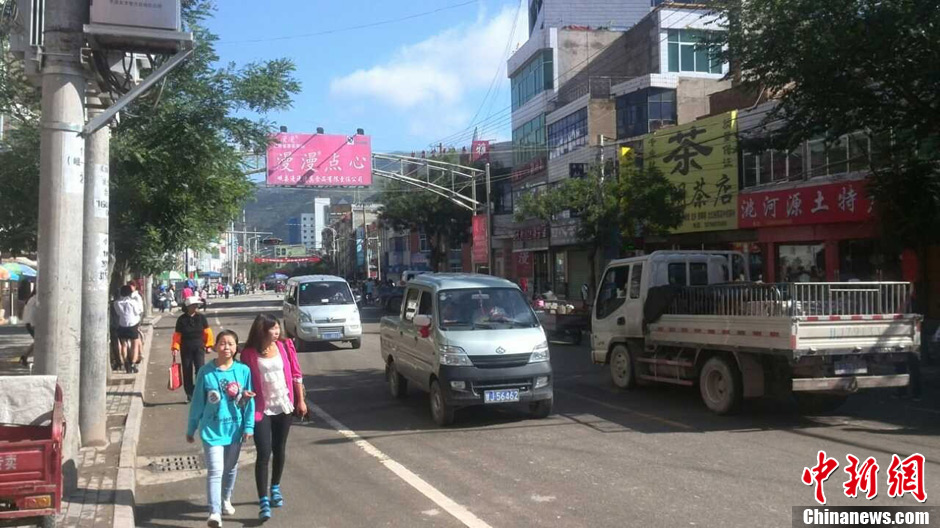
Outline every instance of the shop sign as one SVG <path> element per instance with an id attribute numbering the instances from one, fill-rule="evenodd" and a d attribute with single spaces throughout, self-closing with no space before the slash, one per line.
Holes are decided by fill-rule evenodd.
<path id="1" fill-rule="evenodd" d="M 490 141 L 486 140 L 472 140 L 470 159 L 471 163 L 481 160 L 490 161 Z"/>
<path id="2" fill-rule="evenodd" d="M 548 237 L 549 233 L 547 225 L 542 225 L 515 230 L 515 240 L 527 241 L 543 239 Z"/>
<path id="3" fill-rule="evenodd" d="M 533 275 L 533 257 L 532 252 L 526 251 L 523 251 L 514 253 L 514 261 L 517 277 L 528 277 Z"/>
<path id="4" fill-rule="evenodd" d="M 487 217 L 484 215 L 475 215 L 472 219 L 472 262 L 476 264 L 479 263 L 488 263 L 489 257 L 489 234 L 487 226 Z"/>
<path id="5" fill-rule="evenodd" d="M 542 156 L 534 159 L 513 172 L 511 178 L 513 183 L 518 183 L 523 181 L 533 175 L 546 170 L 546 160 L 544 156 Z"/>
<path id="6" fill-rule="evenodd" d="M 872 203 L 866 193 L 864 181 L 849 181 L 790 189 L 742 194 L 738 198 L 738 225 L 742 228 L 848 222 L 862 222 L 871 219 Z"/>
<path id="7" fill-rule="evenodd" d="M 658 166 L 670 181 L 683 187 L 686 193 L 685 214 L 684 221 L 672 232 L 683 233 L 723 230 L 732 230 L 738 228 L 735 197 L 738 193 L 737 120 L 736 110 L 723 114 L 658 131 L 645 137 L 644 144 L 644 163 Z"/>
<path id="8" fill-rule="evenodd" d="M 552 246 L 559 246 L 574 245 L 582 242 L 578 236 L 578 231 L 580 227 L 580 220 L 575 218 L 562 221 L 555 223 L 551 226 L 551 239 L 550 241 Z"/>

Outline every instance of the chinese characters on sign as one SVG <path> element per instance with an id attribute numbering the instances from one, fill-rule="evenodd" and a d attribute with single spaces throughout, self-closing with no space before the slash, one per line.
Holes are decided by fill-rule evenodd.
<path id="1" fill-rule="evenodd" d="M 472 261 L 476 264 L 483 264 L 488 263 L 489 255 L 489 233 L 487 227 L 487 217 L 484 215 L 474 215 L 472 219 Z"/>
<path id="2" fill-rule="evenodd" d="M 349 136 L 336 135 L 279 133 L 276 137 L 276 142 L 269 146 L 267 152 L 267 184 L 279 186 L 283 185 L 312 186 L 369 186 L 372 182 L 371 137 L 359 135 Z"/>
<path id="3" fill-rule="evenodd" d="M 866 221 L 871 217 L 872 203 L 865 193 L 863 181 L 848 181 L 794 189 L 741 194 L 738 198 L 738 224 L 740 228 L 747 228 L 771 226 Z"/>
<path id="4" fill-rule="evenodd" d="M 256 257 L 252 260 L 256 263 L 317 263 L 322 260 L 320 257 L 314 256 L 308 257 L 283 257 L 279 258 L 263 257 Z"/>
<path id="5" fill-rule="evenodd" d="M 919 502 L 925 502 L 926 496 L 924 481 L 925 457 L 921 454 L 915 453 L 902 460 L 897 454 L 893 454 L 886 474 L 887 490 L 888 496 L 894 498 L 901 497 L 906 493 L 911 495 Z M 846 457 L 848 463 L 843 470 L 849 476 L 842 486 L 845 497 L 854 498 L 863 496 L 870 501 L 878 495 L 878 473 L 880 468 L 875 459 L 870 457 L 860 464 L 860 459 L 848 453 Z M 820 504 L 825 505 L 827 501 L 824 491 L 824 482 L 835 474 L 840 464 L 835 458 L 827 457 L 825 451 L 820 450 L 817 454 L 817 463 L 812 467 L 804 467 L 801 479 L 802 484 L 814 487 L 814 498 Z"/>
<path id="6" fill-rule="evenodd" d="M 470 159 L 471 163 L 481 160 L 489 161 L 489 150 L 490 142 L 487 140 L 472 140 Z"/>
<path id="7" fill-rule="evenodd" d="M 685 221 L 673 232 L 680 233 L 736 229 L 738 225 L 737 205 L 738 179 L 736 112 L 732 111 L 684 125 L 668 128 L 646 136 L 644 147 L 645 164 L 658 166 L 670 181 L 683 187 L 686 193 Z"/>

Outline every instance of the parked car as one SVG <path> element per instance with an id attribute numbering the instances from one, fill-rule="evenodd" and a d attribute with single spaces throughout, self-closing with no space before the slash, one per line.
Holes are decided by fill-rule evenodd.
<path id="1" fill-rule="evenodd" d="M 381 351 L 391 395 L 403 398 L 410 384 L 430 393 L 431 418 L 439 425 L 452 424 L 456 408 L 475 405 L 499 405 L 519 402 L 527 405 L 535 417 L 548 417 L 553 405 L 553 382 L 547 339 L 534 312 L 517 286 L 506 280 L 485 275 L 465 274 L 424 274 L 413 279 L 407 284 L 404 300 L 396 313 L 381 319 Z"/>
<path id="2" fill-rule="evenodd" d="M 298 349 L 304 349 L 307 343 L 318 342 L 349 342 L 355 350 L 361 347 L 362 326 L 359 310 L 352 291 L 348 283 L 340 277 L 325 275 L 294 277 L 288 280 L 283 304 L 284 330 L 288 337 L 297 338 Z"/>

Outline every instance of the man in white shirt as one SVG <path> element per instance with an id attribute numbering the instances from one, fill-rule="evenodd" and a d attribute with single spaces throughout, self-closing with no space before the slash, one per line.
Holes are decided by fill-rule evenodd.
<path id="1" fill-rule="evenodd" d="M 137 364 L 139 360 L 139 350 L 135 343 L 139 340 L 139 326 L 143 311 L 141 303 L 132 296 L 133 292 L 130 286 L 126 285 L 121 287 L 119 300 L 114 303 L 114 312 L 117 317 L 118 327 L 117 336 L 119 340 L 119 354 L 127 373 L 136 373 L 138 369 Z"/>

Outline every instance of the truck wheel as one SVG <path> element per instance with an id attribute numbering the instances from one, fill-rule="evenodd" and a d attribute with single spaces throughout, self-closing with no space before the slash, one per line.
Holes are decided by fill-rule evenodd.
<path id="1" fill-rule="evenodd" d="M 551 414 L 553 406 L 553 397 L 550 398 L 531 403 L 529 405 L 530 413 L 534 418 L 543 419 L 547 417 Z"/>
<path id="2" fill-rule="evenodd" d="M 712 356 L 702 367 L 699 378 L 699 385 L 701 396 L 706 406 L 713 412 L 720 415 L 732 414 L 738 411 L 742 402 L 743 396 L 741 374 L 733 363 L 723 356 Z"/>
<path id="3" fill-rule="evenodd" d="M 394 361 L 390 360 L 386 367 L 386 377 L 389 384 L 389 389 L 392 396 L 399 399 L 404 398 L 407 394 L 408 381 L 398 372 Z"/>
<path id="4" fill-rule="evenodd" d="M 37 526 L 41 528 L 56 528 L 56 517 L 53 515 L 46 516 L 40 517 L 38 521 Z"/>
<path id="5" fill-rule="evenodd" d="M 611 353 L 610 362 L 610 368 L 611 378 L 615 386 L 622 389 L 633 389 L 636 385 L 633 357 L 626 345 L 620 344 L 614 347 Z"/>
<path id="6" fill-rule="evenodd" d="M 442 389 L 438 380 L 433 380 L 430 389 L 430 405 L 432 417 L 437 425 L 442 426 L 450 425 L 454 422 L 455 412 L 454 408 L 448 405 L 445 399 Z"/>
<path id="7" fill-rule="evenodd" d="M 835 394 L 803 393 L 794 393 L 793 396 L 801 413 L 810 415 L 817 414 L 824 414 L 836 411 L 840 407 L 847 401 L 849 395 Z"/>
<path id="8" fill-rule="evenodd" d="M 356 338 L 358 339 L 354 339 L 351 341 L 352 349 L 360 349 L 361 347 L 361 338 Z"/>

